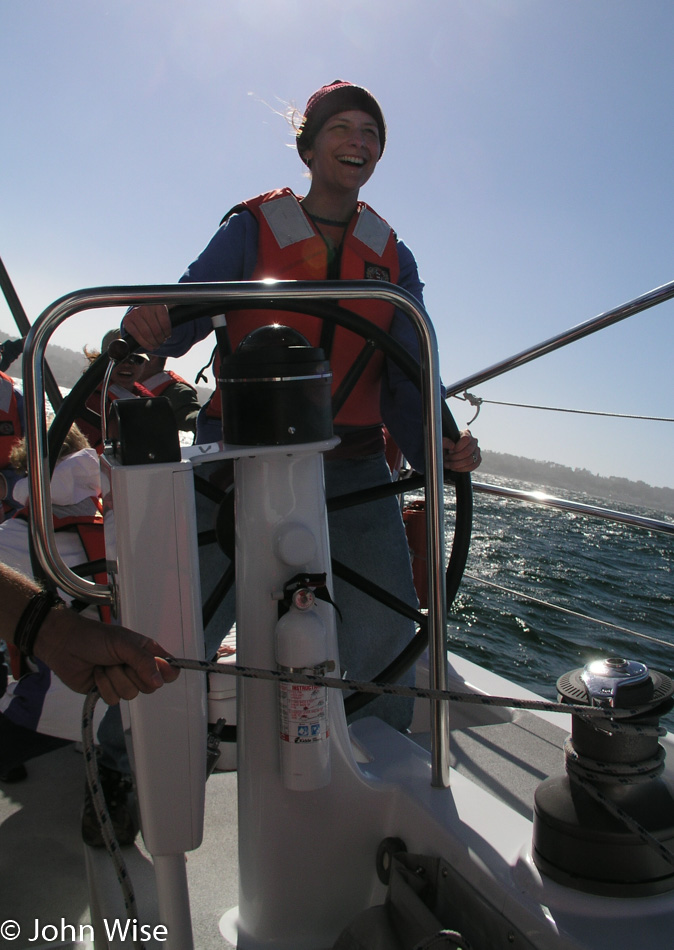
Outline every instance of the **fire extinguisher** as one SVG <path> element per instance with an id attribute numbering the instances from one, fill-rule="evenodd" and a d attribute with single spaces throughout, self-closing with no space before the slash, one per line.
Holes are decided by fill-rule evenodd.
<path id="1" fill-rule="evenodd" d="M 403 517 L 411 559 L 414 584 L 421 608 L 426 608 L 428 604 L 428 576 L 427 553 L 427 539 L 425 505 L 425 500 L 416 500 L 406 504 L 403 510 Z"/>
<path id="2" fill-rule="evenodd" d="M 279 682 L 280 751 L 282 775 L 285 786 L 291 790 L 306 791 L 318 789 L 329 784 L 331 775 L 329 742 L 328 691 L 326 687 L 284 682 Z M 315 606 L 315 594 L 311 588 L 299 588 L 293 592 L 291 604 L 276 625 L 276 658 L 280 671 L 323 674 L 333 665 L 328 662 L 328 637 L 325 625 Z"/>

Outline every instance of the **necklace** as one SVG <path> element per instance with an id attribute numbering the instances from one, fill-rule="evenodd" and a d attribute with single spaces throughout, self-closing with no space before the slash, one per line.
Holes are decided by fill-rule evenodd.
<path id="1" fill-rule="evenodd" d="M 346 227 L 349 223 L 350 219 L 345 221 L 337 221 L 317 216 L 310 213 L 306 212 L 311 219 L 316 223 L 334 227 Z"/>

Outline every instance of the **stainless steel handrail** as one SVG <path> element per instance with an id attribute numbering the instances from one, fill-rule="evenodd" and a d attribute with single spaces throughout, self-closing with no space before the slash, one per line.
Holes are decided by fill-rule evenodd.
<path id="1" fill-rule="evenodd" d="M 629 513 L 584 503 L 576 502 L 550 495 L 544 492 L 515 489 L 503 486 L 497 486 L 473 480 L 472 487 L 475 492 L 494 495 L 590 516 L 625 524 L 639 528 L 674 536 L 674 523 L 656 519 L 647 518 Z"/>
<path id="2" fill-rule="evenodd" d="M 447 395 L 452 396 L 474 387 L 578 340 L 636 314 L 666 301 L 674 297 L 674 282 L 670 282 L 652 290 L 633 300 L 593 318 L 551 338 L 446 387 Z"/>
<path id="3" fill-rule="evenodd" d="M 24 386 L 31 497 L 30 516 L 37 557 L 48 576 L 69 595 L 94 603 L 108 603 L 112 599 L 109 588 L 78 577 L 65 564 L 56 547 L 52 513 L 44 390 L 44 354 L 49 339 L 58 326 L 76 313 L 84 310 L 145 304 L 222 304 L 224 309 L 234 309 L 238 300 L 255 300 L 271 304 L 271 299 L 300 303 L 307 300 L 332 301 L 376 299 L 390 303 L 410 317 L 419 342 L 426 472 L 427 554 L 429 569 L 428 616 L 429 642 L 429 670 L 432 689 L 447 689 L 446 626 L 446 601 L 444 584 L 434 584 L 432 578 L 444 576 L 444 517 L 439 360 L 435 332 L 429 317 L 413 296 L 402 289 L 383 282 L 365 281 L 316 283 L 287 281 L 271 283 L 259 282 L 106 287 L 82 290 L 60 298 L 42 313 L 27 336 L 24 352 Z M 449 786 L 449 711 L 447 702 L 433 701 L 431 711 L 431 736 L 432 784 L 440 788 Z"/>

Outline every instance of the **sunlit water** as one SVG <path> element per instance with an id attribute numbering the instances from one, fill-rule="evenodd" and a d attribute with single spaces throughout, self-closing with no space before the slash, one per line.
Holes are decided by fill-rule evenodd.
<path id="1" fill-rule="evenodd" d="M 449 614 L 449 649 L 553 700 L 557 677 L 598 657 L 617 656 L 638 660 L 674 678 L 674 580 L 672 576 L 674 538 L 591 517 L 476 493 L 472 543 L 465 572 L 533 597 L 663 641 L 656 643 L 498 591 L 465 576 Z M 492 484 L 529 489 L 542 487 L 489 477 Z M 565 494 L 570 500 L 606 506 L 603 500 Z M 635 513 L 664 520 L 660 512 L 633 509 Z M 665 719 L 669 728 L 674 730 L 674 712 Z M 448 541 L 453 529 L 452 519 L 448 519 Z"/>

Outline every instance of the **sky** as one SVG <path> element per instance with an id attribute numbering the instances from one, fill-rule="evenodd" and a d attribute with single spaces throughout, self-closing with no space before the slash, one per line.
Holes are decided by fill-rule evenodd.
<path id="1" fill-rule="evenodd" d="M 284 112 L 292 105 L 301 111 L 314 89 L 339 77 L 370 88 L 380 102 L 388 125 L 387 147 L 374 176 L 361 193 L 414 252 L 425 288 L 425 303 L 437 331 L 442 377 L 448 386 L 673 280 L 674 126 L 674 4 L 666 0 L 185 0 L 0 0 L 0 255 L 31 322 L 56 298 L 84 287 L 174 282 L 205 246 L 225 212 L 238 201 L 283 185 L 305 194 L 308 186 Z M 671 423 L 615 419 L 497 405 L 502 402 L 673 419 L 672 353 L 674 338 L 672 301 L 472 389 L 484 402 L 470 428 L 485 448 L 674 488 L 674 428 Z M 90 312 L 65 322 L 52 341 L 75 350 L 98 346 L 105 331 L 120 320 L 118 312 Z M 203 343 L 171 367 L 192 380 L 211 350 Z M 460 427 L 473 419 L 472 405 L 452 398 L 450 406 Z M 15 335 L 12 315 L 0 299 L 0 329 Z"/>

